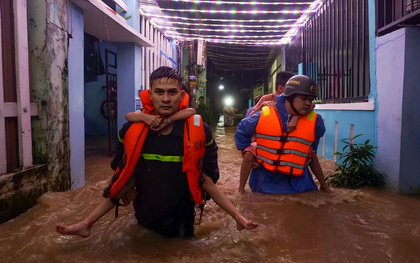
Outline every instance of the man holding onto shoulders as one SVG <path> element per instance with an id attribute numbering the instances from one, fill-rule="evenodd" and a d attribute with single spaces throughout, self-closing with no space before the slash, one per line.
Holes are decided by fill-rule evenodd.
<path id="1" fill-rule="evenodd" d="M 318 189 L 307 166 L 309 166 L 320 184 L 320 190 L 332 193 L 326 182 L 320 165 L 316 155 L 319 140 L 325 132 L 325 127 L 321 116 L 312 111 L 312 101 L 317 95 L 316 82 L 312 79 L 303 75 L 298 75 L 290 78 L 285 86 L 284 93 L 276 97 L 276 102 L 277 109 L 271 106 L 264 106 L 262 110 L 241 121 L 235 134 L 236 145 L 240 151 L 246 148 L 252 143 L 252 138 L 256 135 L 257 148 L 256 155 L 256 161 L 260 166 L 252 170 L 249 182 L 252 191 L 262 193 L 295 193 Z M 292 116 L 300 116 L 295 129 L 291 132 L 287 132 L 287 123 Z M 240 178 L 246 182 L 247 178 Z"/>

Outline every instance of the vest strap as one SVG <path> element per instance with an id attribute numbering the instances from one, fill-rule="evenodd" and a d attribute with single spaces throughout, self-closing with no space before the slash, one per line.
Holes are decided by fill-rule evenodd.
<path id="1" fill-rule="evenodd" d="M 257 155 L 256 158 L 260 159 L 265 162 L 271 165 L 280 166 L 288 166 L 293 167 L 299 169 L 303 169 L 311 162 L 311 158 L 305 165 L 299 165 L 295 163 L 284 161 L 274 161 L 259 155 Z"/>
<path id="2" fill-rule="evenodd" d="M 260 149 L 261 149 L 274 154 L 294 154 L 305 158 L 309 156 L 309 154 L 300 151 L 289 149 L 275 149 L 260 145 L 257 144 L 257 148 Z"/>
<path id="3" fill-rule="evenodd" d="M 294 141 L 299 142 L 306 145 L 311 146 L 312 144 L 313 143 L 309 141 L 298 137 L 288 136 L 274 136 L 263 134 L 256 134 L 257 138 L 261 138 L 276 141 L 285 142 Z"/>
<path id="4" fill-rule="evenodd" d="M 288 141 L 288 137 L 286 136 L 274 136 L 262 134 L 258 134 L 258 133 L 256 134 L 257 138 L 269 139 L 270 140 L 284 142 Z"/>

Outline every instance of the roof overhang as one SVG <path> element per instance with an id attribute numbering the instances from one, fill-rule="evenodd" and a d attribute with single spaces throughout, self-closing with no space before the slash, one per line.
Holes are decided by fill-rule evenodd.
<path id="1" fill-rule="evenodd" d="M 153 47 L 153 43 L 129 25 L 125 19 L 100 0 L 70 0 L 76 5 L 83 9 L 84 17 L 84 31 L 107 42 L 112 43 L 130 42 L 135 43 L 142 47 Z"/>

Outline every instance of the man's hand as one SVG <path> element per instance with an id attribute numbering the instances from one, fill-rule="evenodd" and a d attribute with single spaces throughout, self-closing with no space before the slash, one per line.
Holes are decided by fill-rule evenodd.
<path id="1" fill-rule="evenodd" d="M 261 105 L 261 109 L 265 106 L 273 107 L 273 108 L 277 110 L 277 103 L 273 101 L 264 101 Z"/>
<path id="2" fill-rule="evenodd" d="M 128 205 L 136 198 L 137 194 L 136 190 L 132 189 L 130 189 L 121 199 L 123 203 L 123 206 L 127 206 Z"/>
<path id="3" fill-rule="evenodd" d="M 254 161 L 252 165 L 251 169 L 255 169 L 259 167 L 259 163 L 256 161 Z"/>

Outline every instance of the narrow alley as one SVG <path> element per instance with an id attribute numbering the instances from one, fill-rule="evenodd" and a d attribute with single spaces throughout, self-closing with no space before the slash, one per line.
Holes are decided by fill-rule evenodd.
<path id="1" fill-rule="evenodd" d="M 92 228 L 92 235 L 86 239 L 76 236 L 64 236 L 54 231 L 57 222 L 74 223 L 85 217 L 102 198 L 102 193 L 112 174 L 106 144 L 90 144 L 86 150 L 86 184 L 78 189 L 57 193 L 48 192 L 41 196 L 36 206 L 20 216 L 0 226 L 0 237 L 1 263 L 24 262 L 169 262 L 417 262 L 420 248 L 420 210 L 420 197 L 399 195 L 386 190 L 364 188 L 360 190 L 335 189 L 332 195 L 317 191 L 288 195 L 279 194 L 271 195 L 251 193 L 248 185 L 244 196 L 237 193 L 241 155 L 235 146 L 233 137 L 236 127 L 224 127 L 221 121 L 212 131 L 219 148 L 219 164 L 221 175 L 218 185 L 228 197 L 245 216 L 259 223 L 258 229 L 238 231 L 232 218 L 211 200 L 206 204 L 201 225 L 195 226 L 195 236 L 189 240 L 166 238 L 137 225 L 132 206 L 119 209 L 119 215 L 116 219 L 112 210 Z M 334 164 L 324 158 L 321 165 L 326 173 L 333 172 Z"/>

